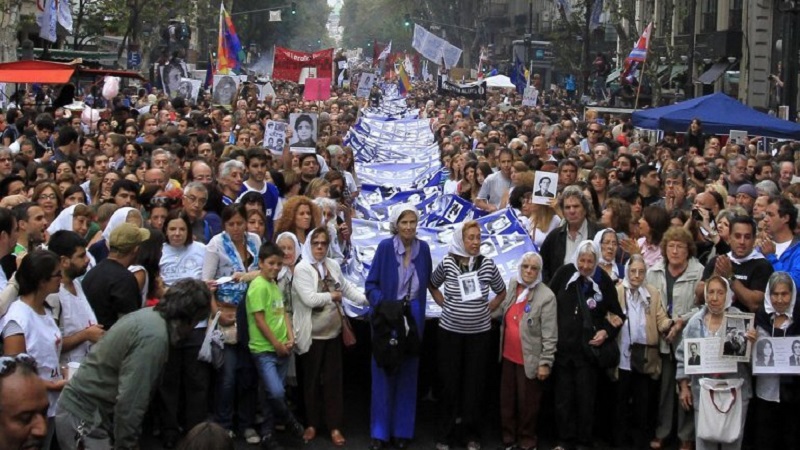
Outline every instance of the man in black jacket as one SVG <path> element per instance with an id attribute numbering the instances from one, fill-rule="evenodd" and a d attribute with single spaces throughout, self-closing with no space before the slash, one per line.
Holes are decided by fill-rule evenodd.
<path id="1" fill-rule="evenodd" d="M 542 272 L 543 281 L 548 282 L 558 268 L 566 263 L 580 242 L 584 240 L 592 240 L 599 230 L 598 226 L 587 218 L 590 204 L 578 186 L 568 186 L 564 191 L 559 201 L 559 205 L 564 215 L 566 223 L 551 232 L 547 237 L 542 245 L 540 253 L 544 262 Z"/>

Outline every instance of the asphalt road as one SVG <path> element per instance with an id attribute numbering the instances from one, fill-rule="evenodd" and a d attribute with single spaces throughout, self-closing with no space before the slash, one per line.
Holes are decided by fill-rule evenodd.
<path id="1" fill-rule="evenodd" d="M 366 450 L 370 442 L 369 419 L 370 400 L 369 331 L 365 323 L 353 321 L 359 341 L 355 349 L 346 351 L 344 356 L 345 378 L 344 384 L 345 404 L 345 425 L 342 431 L 347 440 L 346 449 Z M 435 326 L 427 326 L 421 365 L 417 409 L 416 435 L 409 448 L 433 450 L 439 436 L 439 407 L 431 393 L 436 391 L 435 374 L 436 351 L 434 334 Z M 484 393 L 486 416 L 481 430 L 483 448 L 491 450 L 502 448 L 499 421 L 499 364 L 493 362 L 488 369 L 490 374 Z M 555 428 L 552 406 L 552 387 L 546 383 L 539 423 L 540 444 L 539 450 L 551 449 L 555 444 Z M 332 446 L 327 430 L 318 430 L 317 438 L 307 445 L 278 431 L 277 436 L 286 449 L 327 450 L 340 450 Z M 603 444 L 604 433 L 614 428 L 610 414 L 599 413 L 595 429 L 598 439 L 595 449 L 608 449 L 613 447 Z M 143 450 L 162 449 L 160 440 L 150 435 L 144 435 L 141 444 Z M 259 446 L 249 445 L 240 436 L 236 441 L 236 449 L 255 449 Z M 608 392 L 607 385 L 598 387 L 598 396 Z M 665 448 L 674 449 L 676 444 Z"/>

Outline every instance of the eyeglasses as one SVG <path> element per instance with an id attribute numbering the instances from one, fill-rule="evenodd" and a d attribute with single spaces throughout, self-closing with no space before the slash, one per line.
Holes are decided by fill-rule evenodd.
<path id="1" fill-rule="evenodd" d="M 35 372 L 37 368 L 36 360 L 31 356 L 25 353 L 22 353 L 15 356 L 6 356 L 0 357 L 0 376 L 5 376 L 14 371 L 17 366 L 21 365 L 26 367 Z"/>
<path id="2" fill-rule="evenodd" d="M 541 270 L 541 267 L 539 266 L 528 264 L 523 264 L 519 267 L 524 270 L 532 270 L 537 271 Z"/>
<path id="3" fill-rule="evenodd" d="M 588 129 L 588 132 L 599 133 L 603 130 L 595 129 Z"/>
<path id="4" fill-rule="evenodd" d="M 183 198 L 187 201 L 194 204 L 196 203 L 202 205 L 206 203 L 208 199 L 206 198 L 201 197 L 197 197 L 193 195 L 187 195 Z"/>
<path id="5" fill-rule="evenodd" d="M 324 247 L 328 246 L 328 242 L 326 241 L 312 241 L 311 245 L 314 247 Z"/>
<path id="6" fill-rule="evenodd" d="M 0 163 L 11 162 L 12 160 L 11 158 L 7 157 L 0 157 Z"/>
<path id="7" fill-rule="evenodd" d="M 39 199 L 44 200 L 56 200 L 57 198 L 56 194 L 41 194 L 39 197 Z"/>

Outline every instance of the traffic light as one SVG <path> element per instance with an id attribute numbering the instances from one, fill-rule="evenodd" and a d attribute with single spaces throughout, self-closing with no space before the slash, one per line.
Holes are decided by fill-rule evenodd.
<path id="1" fill-rule="evenodd" d="M 411 15 L 407 13 L 407 14 L 404 15 L 404 26 L 406 27 L 410 27 L 411 25 Z"/>
<path id="2" fill-rule="evenodd" d="M 292 15 L 296 15 L 297 11 L 297 6 L 296 2 L 291 2 L 291 13 Z"/>

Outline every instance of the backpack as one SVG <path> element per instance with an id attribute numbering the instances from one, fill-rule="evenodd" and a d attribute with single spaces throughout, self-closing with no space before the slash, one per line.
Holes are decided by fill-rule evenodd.
<path id="1" fill-rule="evenodd" d="M 405 299 L 396 301 L 389 300 L 380 302 L 373 309 L 370 320 L 372 331 L 372 350 L 377 366 L 381 368 L 390 374 L 396 373 L 405 359 L 419 354 L 420 346 L 420 339 L 416 322 L 411 313 L 409 300 Z"/>

